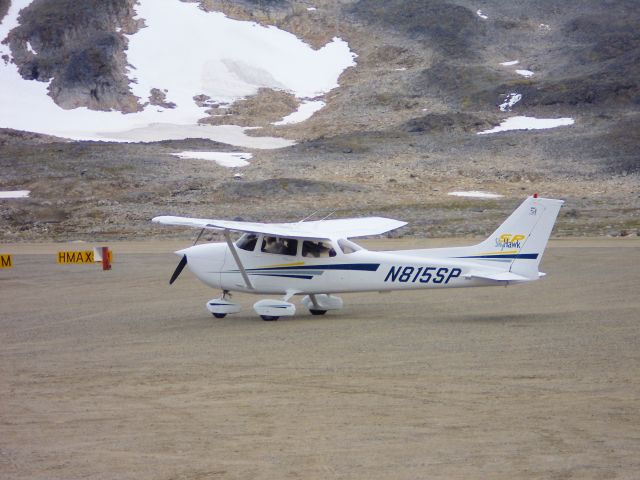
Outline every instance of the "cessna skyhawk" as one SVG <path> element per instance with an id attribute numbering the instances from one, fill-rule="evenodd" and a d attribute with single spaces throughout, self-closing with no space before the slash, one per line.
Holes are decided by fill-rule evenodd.
<path id="1" fill-rule="evenodd" d="M 170 280 L 171 285 L 186 266 L 205 284 L 222 290 L 222 295 L 207 302 L 206 307 L 217 319 L 239 312 L 241 307 L 230 300 L 230 292 L 237 291 L 258 294 L 282 295 L 282 299 L 261 299 L 253 305 L 255 312 L 265 320 L 277 320 L 280 316 L 294 316 L 297 307 L 289 301 L 296 295 L 303 295 L 301 303 L 315 316 L 343 308 L 343 301 L 336 293 L 488 286 L 500 286 L 536 281 L 545 274 L 537 270 L 563 200 L 540 198 L 536 195 L 527 198 L 488 239 L 474 246 L 388 251 L 369 251 L 353 242 L 352 238 L 379 235 L 404 226 L 407 222 L 377 217 L 323 220 L 273 224 L 170 216 L 155 217 L 152 221 L 161 224 L 194 227 L 222 232 L 226 242 L 195 245 L 175 252 L 182 258 Z M 241 232 L 242 236 L 234 243 L 231 232 Z"/>

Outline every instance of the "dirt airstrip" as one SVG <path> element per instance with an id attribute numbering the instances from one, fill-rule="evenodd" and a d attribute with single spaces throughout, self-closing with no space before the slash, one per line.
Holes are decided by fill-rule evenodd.
<path id="1" fill-rule="evenodd" d="M 518 287 L 344 295 L 345 310 L 313 318 L 300 306 L 297 317 L 263 323 L 250 308 L 256 297 L 237 295 L 243 313 L 217 321 L 204 310 L 205 301 L 217 295 L 187 272 L 170 288 L 167 281 L 178 259 L 169 252 L 189 242 L 114 243 L 114 270 L 102 273 L 97 265 L 60 266 L 55 263 L 56 250 L 85 248 L 82 244 L 3 245 L 1 253 L 13 253 L 14 268 L 0 271 L 0 478 L 7 479 L 328 479 L 566 479 L 640 478 L 640 239 L 553 240 L 541 264 L 548 276 L 535 284 Z M 391 248 L 451 242 L 414 240 L 367 241 L 371 248 Z"/>

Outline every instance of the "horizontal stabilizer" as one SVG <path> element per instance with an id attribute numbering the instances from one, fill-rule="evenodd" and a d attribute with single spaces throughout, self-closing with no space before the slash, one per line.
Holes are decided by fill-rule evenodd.
<path id="1" fill-rule="evenodd" d="M 471 271 L 465 275 L 465 278 L 479 278 L 492 280 L 497 281 L 519 281 L 517 282 L 531 281 L 532 279 L 508 271 L 500 272 L 487 272 Z"/>

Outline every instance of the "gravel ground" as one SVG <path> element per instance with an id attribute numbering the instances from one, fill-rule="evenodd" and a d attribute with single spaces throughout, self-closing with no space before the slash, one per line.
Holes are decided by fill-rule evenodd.
<path id="1" fill-rule="evenodd" d="M 114 243 L 114 270 L 105 273 L 93 266 L 56 266 L 54 253 L 70 244 L 5 244 L 2 251 L 14 253 L 14 269 L 0 271 L 0 476 L 5 479 L 144 478 L 166 479 L 315 478 L 384 479 L 449 478 L 536 479 L 544 478 L 633 479 L 640 470 L 640 369 L 639 282 L 640 240 L 628 239 L 553 240 L 542 264 L 549 276 L 534 285 L 502 288 L 345 295 L 346 309 L 320 318 L 304 313 L 272 323 L 262 322 L 249 308 L 257 298 L 238 294 L 237 298 L 244 308 L 240 315 L 216 321 L 204 309 L 205 301 L 217 294 L 200 284 L 187 272 L 170 288 L 167 281 L 177 261 L 171 252 L 186 242 Z M 414 247 L 416 239 L 367 241 L 376 248 Z"/>

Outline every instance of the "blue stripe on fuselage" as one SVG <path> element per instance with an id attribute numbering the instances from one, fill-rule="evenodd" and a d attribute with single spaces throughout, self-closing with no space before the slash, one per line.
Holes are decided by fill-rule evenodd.
<path id="1" fill-rule="evenodd" d="M 455 258 L 478 259 L 537 259 L 539 254 L 535 253 L 528 253 L 526 254 L 522 254 L 502 255 L 498 254 L 494 255 L 473 255 L 469 256 L 455 257 Z"/>
<path id="2" fill-rule="evenodd" d="M 280 266 L 276 267 L 264 267 L 247 269 L 247 272 L 254 272 L 276 270 L 341 270 L 364 271 L 377 271 L 380 265 L 381 264 L 368 264 L 339 264 L 317 265 L 308 265 L 284 267 Z"/>
<path id="3" fill-rule="evenodd" d="M 329 264 L 327 265 L 301 265 L 251 268 L 246 270 L 249 275 L 260 276 L 266 276 L 288 278 L 304 279 L 308 280 L 323 274 L 325 270 L 362 271 L 376 272 L 381 264 Z M 239 270 L 231 270 L 233 271 L 221 272 L 224 274 L 239 273 Z"/>

